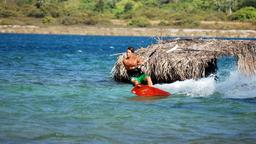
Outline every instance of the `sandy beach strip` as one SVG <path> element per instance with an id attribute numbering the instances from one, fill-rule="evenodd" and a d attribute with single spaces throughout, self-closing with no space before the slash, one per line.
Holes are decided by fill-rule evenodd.
<path id="1" fill-rule="evenodd" d="M 92 35 L 115 36 L 162 36 L 185 37 L 226 37 L 249 38 L 256 38 L 256 31 L 254 30 L 224 30 L 204 29 L 185 29 L 161 28 L 154 28 L 156 27 L 148 28 L 140 28 L 118 27 L 111 27 L 89 26 L 38 26 L 28 25 L 24 26 L 18 25 L 0 25 L 0 33 L 12 33 L 35 34 L 61 34 L 84 35 Z"/>

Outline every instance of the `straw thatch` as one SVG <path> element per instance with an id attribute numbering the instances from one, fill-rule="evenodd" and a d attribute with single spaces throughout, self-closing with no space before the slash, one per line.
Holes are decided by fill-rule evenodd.
<path id="1" fill-rule="evenodd" d="M 144 72 L 150 75 L 154 83 L 167 83 L 179 80 L 191 79 L 196 79 L 209 76 L 211 74 L 216 72 L 217 68 L 217 60 L 220 56 L 225 55 L 235 55 L 238 59 L 238 70 L 248 75 L 256 74 L 256 41 L 228 40 L 221 40 L 189 39 L 178 39 L 172 40 L 162 41 L 157 44 L 150 46 L 146 48 L 142 48 L 136 51 L 136 53 L 146 60 L 145 65 L 143 68 Z M 114 79 L 118 81 L 129 82 L 127 74 L 122 62 L 124 54 L 119 56 L 115 65 L 112 70 L 112 74 Z"/>

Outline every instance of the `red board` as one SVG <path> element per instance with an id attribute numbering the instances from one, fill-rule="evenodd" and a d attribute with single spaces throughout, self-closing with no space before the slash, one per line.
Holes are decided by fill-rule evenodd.
<path id="1" fill-rule="evenodd" d="M 138 96 L 143 96 L 147 97 L 152 96 L 168 96 L 172 95 L 170 93 L 160 89 L 153 87 L 145 85 L 140 85 L 140 87 L 136 86 L 138 87 L 135 87 L 130 91 L 134 94 Z"/>

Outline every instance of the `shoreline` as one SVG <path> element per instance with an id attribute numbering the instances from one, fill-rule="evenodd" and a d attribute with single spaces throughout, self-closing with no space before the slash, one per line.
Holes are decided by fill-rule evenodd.
<path id="1" fill-rule="evenodd" d="M 229 30 L 207 29 L 184 29 L 168 28 L 166 27 L 162 28 L 158 27 L 140 28 L 119 27 L 87 26 L 40 26 L 28 25 L 24 26 L 20 25 L 0 25 L 0 32 L 1 34 L 6 33 L 29 34 L 56 34 L 79 35 L 91 35 L 114 36 L 158 36 L 163 37 L 161 36 L 182 37 L 225 37 L 248 38 L 255 38 L 256 36 L 256 30 Z"/>

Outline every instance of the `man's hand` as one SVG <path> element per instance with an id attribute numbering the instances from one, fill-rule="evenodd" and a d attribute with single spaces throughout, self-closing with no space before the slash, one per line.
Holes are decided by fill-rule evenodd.
<path id="1" fill-rule="evenodd" d="M 141 84 L 137 84 L 137 85 L 134 86 L 137 87 L 139 88 L 143 86 Z"/>

